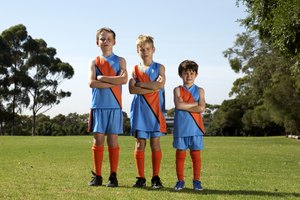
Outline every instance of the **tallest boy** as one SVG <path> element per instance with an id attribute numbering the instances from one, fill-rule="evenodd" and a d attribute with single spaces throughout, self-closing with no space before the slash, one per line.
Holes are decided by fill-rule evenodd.
<path id="1" fill-rule="evenodd" d="M 113 53 L 113 47 L 116 43 L 116 35 L 114 31 L 106 27 L 98 30 L 96 34 L 96 44 L 100 47 L 102 54 L 92 61 L 89 71 L 89 85 L 92 89 L 92 100 L 89 124 L 89 131 L 94 133 L 94 142 L 92 147 L 92 151 L 94 166 L 93 178 L 89 183 L 90 186 L 98 186 L 102 185 L 102 165 L 104 149 L 105 135 L 107 135 L 107 141 L 110 165 L 110 174 L 109 181 L 107 185 L 109 187 L 118 187 L 117 172 L 119 156 L 118 134 L 123 134 L 122 97 L 121 99 L 122 91 L 122 84 L 126 84 L 128 79 L 126 68 L 126 62 L 124 58 L 118 56 Z"/>

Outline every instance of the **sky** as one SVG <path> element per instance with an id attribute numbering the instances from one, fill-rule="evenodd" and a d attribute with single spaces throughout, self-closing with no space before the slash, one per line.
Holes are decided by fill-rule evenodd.
<path id="1" fill-rule="evenodd" d="M 101 53 L 100 49 L 96 45 L 95 33 L 101 27 L 111 27 L 116 33 L 116 44 L 114 48 L 114 53 L 126 59 L 128 71 L 130 75 L 132 67 L 140 62 L 135 43 L 137 37 L 141 34 L 149 34 L 153 36 L 156 49 L 153 60 L 164 65 L 166 69 L 166 109 L 174 108 L 173 99 L 173 90 L 175 86 L 182 85 L 182 81 L 177 73 L 179 63 L 186 59 L 195 60 L 199 64 L 198 76 L 195 84 L 204 89 L 206 102 L 212 104 L 221 104 L 223 100 L 230 99 L 229 93 L 233 83 L 242 74 L 236 74 L 231 70 L 228 60 L 223 55 L 223 51 L 233 46 L 237 34 L 246 31 L 236 20 L 245 18 L 247 14 L 243 5 L 236 6 L 236 0 L 187 0 L 183 1 L 169 0 L 153 0 L 149 1 L 135 0 L 128 1 L 120 0 L 109 1 L 95 0 L 78 1 L 63 0 L 46 0 L 42 1 L 30 0 L 23 1 L 11 0 L 0 3 L 0 33 L 12 26 L 19 24 L 25 25 L 29 35 L 36 39 L 40 38 L 46 41 L 47 45 L 57 50 L 57 57 L 71 65 L 74 69 L 75 73 L 72 79 L 64 80 L 60 86 L 62 90 L 72 92 L 71 97 L 62 99 L 60 104 L 43 114 L 53 117 L 61 113 L 65 115 L 72 113 L 84 114 L 89 112 L 91 100 L 91 89 L 88 85 L 88 73 L 91 60 Z M 128 91 L 127 83 L 123 88 L 123 110 L 129 115 L 132 96 Z"/>

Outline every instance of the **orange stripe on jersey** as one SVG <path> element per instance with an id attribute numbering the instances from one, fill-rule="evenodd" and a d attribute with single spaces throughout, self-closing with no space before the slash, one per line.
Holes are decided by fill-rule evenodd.
<path id="1" fill-rule="evenodd" d="M 184 102 L 191 103 L 196 101 L 194 99 L 190 92 L 187 91 L 184 87 L 180 86 L 179 89 L 180 87 L 180 96 L 183 100 Z M 198 127 L 203 133 L 204 134 L 205 134 L 205 130 L 201 114 L 199 113 L 193 112 L 189 112 L 194 120 Z"/>
<path id="2" fill-rule="evenodd" d="M 160 132 L 166 133 L 167 131 L 166 122 L 162 111 L 160 107 L 160 102 L 159 93 L 157 90 L 156 92 L 145 94 L 143 96 L 151 109 L 153 113 L 156 117 L 160 125 Z M 139 71 L 138 65 L 135 66 L 135 70 L 134 72 L 137 79 L 138 80 L 141 82 L 152 82 L 148 75 L 143 72 L 140 69 Z"/>
<path id="3" fill-rule="evenodd" d="M 103 75 L 108 76 L 116 76 L 116 73 L 112 67 L 109 63 L 109 62 L 102 58 L 98 56 L 96 59 L 96 65 L 99 70 Z M 122 108 L 122 101 L 121 88 L 120 86 L 116 86 L 111 88 L 110 88 L 116 99 L 119 104 L 120 108 Z"/>

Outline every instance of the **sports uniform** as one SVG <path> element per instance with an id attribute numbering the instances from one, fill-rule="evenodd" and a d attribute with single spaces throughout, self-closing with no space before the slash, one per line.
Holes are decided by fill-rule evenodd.
<path id="1" fill-rule="evenodd" d="M 114 87 L 110 88 L 92 88 L 92 98 L 89 122 L 88 131 L 97 134 L 123 134 L 123 121 L 121 92 L 122 86 L 120 85 Z M 116 76 L 120 74 L 121 70 L 120 62 L 119 61 L 119 57 L 112 53 L 109 57 L 100 56 L 96 57 L 95 62 L 95 80 L 99 75 L 108 76 Z M 92 172 L 94 176 L 92 180 L 89 184 L 91 186 L 97 186 L 102 185 L 102 166 L 104 150 L 104 145 L 98 146 L 93 143 L 92 150 L 93 157 L 94 163 L 94 168 L 95 172 Z M 118 181 L 116 175 L 118 166 L 119 154 L 120 146 L 112 147 L 108 146 L 109 157 L 111 174 L 109 178 L 109 183 L 106 185 L 109 187 L 118 187 Z"/>
<path id="2" fill-rule="evenodd" d="M 202 117 L 200 111 L 199 113 L 182 110 L 175 109 L 174 126 L 174 132 L 173 147 L 177 149 L 176 154 L 176 171 L 178 180 L 174 188 L 176 190 L 182 190 L 184 187 L 184 164 L 186 156 L 186 150 L 190 148 L 190 155 L 192 160 L 193 166 L 193 176 L 194 174 L 193 183 L 193 188 L 196 190 L 202 190 L 200 178 L 201 164 L 200 150 L 203 150 L 203 136 L 205 133 Z M 194 84 L 189 88 L 183 86 L 179 86 L 180 93 L 180 97 L 183 101 L 188 103 L 199 102 L 200 95 L 199 92 L 199 87 Z"/>
<path id="3" fill-rule="evenodd" d="M 165 113 L 165 96 L 164 89 L 161 89 L 152 93 L 141 95 L 135 94 L 131 106 L 130 116 L 131 128 L 131 132 L 135 137 L 147 139 L 153 137 L 158 137 L 163 135 L 167 132 L 166 127 L 166 123 L 164 115 Z M 159 70 L 160 64 L 155 62 L 154 62 L 144 71 L 140 65 L 136 65 L 134 68 L 134 78 L 136 82 L 151 82 L 156 81 L 159 75 Z"/>
<path id="4" fill-rule="evenodd" d="M 155 91 L 143 95 L 135 94 L 131 106 L 130 116 L 131 130 L 131 134 L 135 136 L 138 140 L 143 139 L 149 139 L 151 140 L 164 135 L 167 131 L 165 117 L 165 96 L 164 89 L 160 89 L 159 91 Z M 136 82 L 153 82 L 157 80 L 159 76 L 159 71 L 161 64 L 154 62 L 145 70 L 144 70 L 141 65 L 136 65 L 133 70 L 134 77 L 133 77 Z M 152 149 L 152 162 L 153 176 L 151 180 L 152 188 L 158 189 L 163 187 L 160 179 L 159 174 L 162 157 L 162 153 L 161 149 L 157 150 Z M 146 181 L 144 171 L 144 165 L 145 155 L 144 150 L 137 150 L 137 148 L 134 152 L 134 156 L 138 173 L 137 181 L 134 185 L 134 187 L 146 187 Z"/>
<path id="5" fill-rule="evenodd" d="M 122 100 L 121 95 L 123 86 L 119 85 L 112 88 L 92 88 L 92 97 L 91 110 L 89 124 L 89 131 L 92 132 L 102 133 L 109 134 L 123 134 L 123 125 L 122 104 Z M 100 75 L 111 76 L 115 76 L 119 74 L 121 70 L 119 62 L 119 57 L 112 53 L 109 57 L 99 56 L 96 59 L 95 67 L 96 71 L 96 76 Z"/>
<path id="6" fill-rule="evenodd" d="M 185 150 L 189 148 L 189 149 L 194 150 L 203 150 L 203 136 L 205 132 L 202 117 L 200 113 L 192 113 L 187 111 L 175 109 L 174 126 L 174 138 L 173 147 L 177 149 Z M 199 102 L 200 95 L 199 94 L 199 87 L 195 84 L 189 88 L 183 86 L 179 86 L 180 90 L 180 96 L 184 102 Z"/>

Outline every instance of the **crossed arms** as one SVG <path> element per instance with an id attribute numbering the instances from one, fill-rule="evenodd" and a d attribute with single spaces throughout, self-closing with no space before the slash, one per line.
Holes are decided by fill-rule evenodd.
<path id="1" fill-rule="evenodd" d="M 201 88 L 199 88 L 199 93 L 200 95 L 199 102 L 191 102 L 193 103 L 184 102 L 182 98 L 180 96 L 180 90 L 178 87 L 174 89 L 174 100 L 175 108 L 180 110 L 184 110 L 190 112 L 199 112 L 201 113 L 205 111 L 205 105 L 204 90 Z"/>
<path id="2" fill-rule="evenodd" d="M 89 77 L 89 87 L 92 88 L 111 88 L 122 84 L 126 84 L 128 79 L 128 74 L 126 68 L 126 62 L 124 58 L 120 57 L 119 63 L 120 61 L 121 72 L 119 75 L 115 76 L 109 76 L 101 75 L 96 77 L 95 62 L 95 60 L 92 61 L 90 66 Z"/>
<path id="3" fill-rule="evenodd" d="M 139 94 L 141 95 L 151 93 L 160 89 L 164 87 L 166 79 L 165 76 L 165 67 L 162 65 L 161 64 L 159 71 L 159 75 L 155 82 L 136 82 L 134 78 L 133 79 L 134 74 L 132 71 L 132 77 L 129 81 L 129 90 L 130 94 Z"/>

